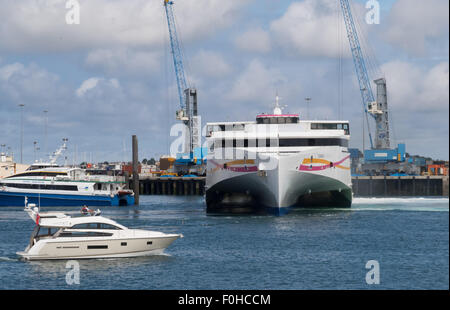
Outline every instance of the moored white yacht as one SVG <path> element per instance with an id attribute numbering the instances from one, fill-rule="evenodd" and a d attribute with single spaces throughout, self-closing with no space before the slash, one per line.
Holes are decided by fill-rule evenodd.
<path id="1" fill-rule="evenodd" d="M 27 260 L 79 259 L 133 257 L 160 254 L 174 241 L 184 235 L 178 234 L 167 234 L 160 232 L 137 229 L 130 229 L 110 219 L 99 215 L 99 211 L 92 211 L 86 208 L 81 211 L 88 211 L 77 217 L 63 212 L 42 212 L 33 204 L 27 204 L 25 210 L 36 224 L 30 239 L 29 244 L 24 251 L 16 253 L 21 257 Z"/>
<path id="2" fill-rule="evenodd" d="M 301 120 L 298 114 L 283 114 L 277 99 L 273 114 L 259 114 L 254 122 L 228 122 L 207 124 L 207 133 L 208 153 L 206 187 L 207 212 L 245 212 L 263 208 L 278 214 L 284 214 L 290 207 L 305 206 L 351 207 L 352 199 L 350 165 L 348 146 L 350 135 L 348 121 L 337 121 Z"/>

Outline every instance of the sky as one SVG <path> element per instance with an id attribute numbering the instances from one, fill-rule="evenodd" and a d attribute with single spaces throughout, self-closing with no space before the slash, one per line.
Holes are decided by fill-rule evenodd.
<path id="1" fill-rule="evenodd" d="M 155 158 L 169 153 L 170 143 L 177 137 L 170 137 L 170 127 L 176 123 L 175 114 L 179 104 L 166 19 L 162 0 L 78 0 L 80 7 L 80 24 L 67 24 L 66 17 L 73 7 L 65 8 L 72 0 L 0 0 L 0 139 L 1 151 L 8 149 L 13 152 L 16 160 L 20 160 L 21 112 L 19 105 L 23 103 L 23 162 L 30 163 L 56 150 L 64 138 L 68 138 L 67 163 L 131 160 L 131 135 L 139 137 L 139 158 Z M 363 140 L 363 107 L 338 0 L 175 0 L 174 9 L 178 32 L 182 42 L 188 84 L 198 90 L 199 113 L 203 124 L 207 122 L 254 120 L 257 113 L 272 111 L 277 92 L 285 112 L 298 113 L 302 119 L 308 114 L 313 119 L 344 119 L 350 121 L 351 133 L 350 147 L 368 147 L 367 128 Z M 367 55 L 370 79 L 385 77 L 387 81 L 390 124 L 392 144 L 405 143 L 408 153 L 449 160 L 449 2 L 445 0 L 379 0 L 380 19 L 378 24 L 368 24 L 365 17 L 370 10 L 364 0 L 352 0 L 353 17 L 358 21 L 363 49 Z M 305 101 L 306 96 L 312 98 L 308 110 Z"/>

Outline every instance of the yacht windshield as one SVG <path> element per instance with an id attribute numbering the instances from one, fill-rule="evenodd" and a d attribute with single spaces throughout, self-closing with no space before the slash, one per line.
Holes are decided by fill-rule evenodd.
<path id="1" fill-rule="evenodd" d="M 85 223 L 81 224 L 77 224 L 71 227 L 71 229 L 95 229 L 114 230 L 120 230 L 121 228 L 110 224 L 102 223 Z"/>

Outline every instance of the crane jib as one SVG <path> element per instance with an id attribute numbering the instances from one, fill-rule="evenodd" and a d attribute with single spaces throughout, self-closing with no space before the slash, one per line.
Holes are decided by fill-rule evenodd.
<path id="1" fill-rule="evenodd" d="M 184 67 L 182 59 L 182 54 L 180 45 L 176 29 L 175 22 L 172 5 L 174 3 L 171 1 L 164 0 L 164 3 L 169 31 L 170 43 L 177 83 L 180 106 L 183 111 L 185 108 L 185 99 L 184 90 L 188 88 L 186 80 Z"/>

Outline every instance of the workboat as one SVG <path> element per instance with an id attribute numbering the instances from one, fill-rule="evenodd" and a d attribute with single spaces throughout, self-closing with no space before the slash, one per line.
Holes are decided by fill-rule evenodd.
<path id="1" fill-rule="evenodd" d="M 291 207 L 350 207 L 352 200 L 350 165 L 350 155 L 348 149 L 350 134 L 349 121 L 315 120 L 301 120 L 298 114 L 283 114 L 277 96 L 273 114 L 257 114 L 256 121 L 236 122 L 208 123 L 206 131 L 208 150 L 206 188 L 206 199 L 207 211 L 215 213 L 230 212 L 251 212 L 263 209 L 278 214 L 286 213 Z"/>
<path id="2" fill-rule="evenodd" d="M 68 167 L 62 167 L 56 164 L 56 155 L 48 162 L 37 162 L 32 164 L 26 171 L 19 173 L 0 179 L 0 206 L 22 206 L 25 197 L 28 197 L 29 202 L 37 204 L 41 206 L 81 206 L 85 205 L 96 206 L 107 206 L 130 205 L 134 204 L 134 194 L 132 190 L 126 188 L 125 181 L 116 176 L 110 175 L 93 175 L 80 168 Z M 60 154 L 65 147 L 65 141 L 63 146 L 54 154 Z"/>
<path id="3" fill-rule="evenodd" d="M 146 256 L 160 254 L 176 239 L 183 237 L 183 234 L 168 234 L 160 232 L 137 229 L 130 229 L 112 220 L 102 216 L 100 210 L 92 210 L 84 206 L 77 216 L 71 213 L 57 212 L 40 212 L 36 205 L 26 203 L 25 210 L 36 224 L 31 236 L 29 244 L 23 252 L 16 252 L 20 257 L 27 260 L 81 259 L 104 258 L 116 258 Z"/>

